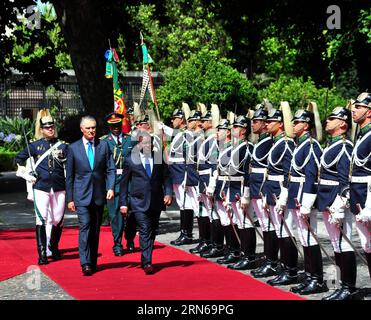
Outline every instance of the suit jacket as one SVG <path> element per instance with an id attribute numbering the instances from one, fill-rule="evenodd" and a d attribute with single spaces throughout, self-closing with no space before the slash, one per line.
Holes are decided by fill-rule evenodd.
<path id="1" fill-rule="evenodd" d="M 104 204 L 106 199 L 106 190 L 114 190 L 115 178 L 115 171 L 116 171 L 111 152 L 106 141 L 95 140 L 95 147 L 94 166 L 93 171 L 90 166 L 82 138 L 69 146 L 69 151 L 67 156 L 66 175 L 66 196 L 67 202 L 74 201 L 75 206 L 89 206 L 93 200 L 95 204 L 100 206 Z"/>
<path id="2" fill-rule="evenodd" d="M 141 162 L 139 151 L 134 151 L 125 160 L 123 168 L 123 175 L 120 187 L 120 206 L 130 207 L 130 212 L 145 212 L 148 210 L 157 212 L 165 209 L 165 206 L 163 202 L 164 195 L 172 195 L 172 183 L 169 171 L 167 165 L 162 160 L 162 163 L 158 164 L 154 161 L 151 178 L 149 178 Z"/>

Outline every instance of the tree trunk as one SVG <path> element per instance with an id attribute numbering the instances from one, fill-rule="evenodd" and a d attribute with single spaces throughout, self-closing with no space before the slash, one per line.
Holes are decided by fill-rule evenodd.
<path id="1" fill-rule="evenodd" d="M 52 2 L 55 8 L 58 20 L 68 48 L 79 86 L 82 99 L 86 113 L 95 117 L 98 123 L 98 134 L 101 134 L 104 128 L 104 116 L 113 111 L 114 106 L 113 101 L 113 87 L 112 80 L 104 78 L 105 72 L 105 62 L 104 53 L 109 48 L 108 40 L 104 32 L 104 25 L 101 18 L 100 11 L 101 1 L 95 0 L 53 0 Z"/>

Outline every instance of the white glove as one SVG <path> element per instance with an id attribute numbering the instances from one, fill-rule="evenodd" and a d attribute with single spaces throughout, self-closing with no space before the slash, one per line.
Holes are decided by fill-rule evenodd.
<path id="1" fill-rule="evenodd" d="M 206 188 L 206 195 L 210 198 L 212 198 L 214 195 L 215 190 L 216 186 L 216 179 L 214 177 L 210 177 L 209 185 Z"/>
<path id="2" fill-rule="evenodd" d="M 170 136 L 172 136 L 174 132 L 175 131 L 171 128 L 167 126 L 162 122 L 158 123 L 158 126 L 159 130 L 163 130 L 165 134 L 165 135 Z"/>
<path id="3" fill-rule="evenodd" d="M 282 187 L 281 190 L 281 192 L 276 204 L 277 208 L 277 213 L 279 214 L 283 214 L 285 210 L 287 204 L 288 196 L 288 189 L 284 187 Z"/>
<path id="4" fill-rule="evenodd" d="M 337 210 L 339 211 L 333 212 L 335 213 L 330 213 L 328 221 L 332 224 L 340 225 L 342 222 L 345 216 L 345 209 L 343 208 L 341 208 Z"/>
<path id="5" fill-rule="evenodd" d="M 30 173 L 26 167 L 25 166 L 21 166 L 18 164 L 17 163 L 18 168 L 16 174 L 16 176 L 20 177 L 33 184 L 36 182 L 36 178 L 32 175 Z"/>
<path id="6" fill-rule="evenodd" d="M 311 212 L 311 210 L 313 206 L 316 199 L 317 194 L 303 193 L 302 202 L 300 206 L 299 212 L 299 216 L 303 218 L 308 218 Z"/>
<path id="7" fill-rule="evenodd" d="M 366 223 L 371 222 L 371 208 L 366 207 L 360 211 L 361 212 L 354 217 L 356 217 L 356 221 L 362 222 Z"/>
<path id="8" fill-rule="evenodd" d="M 348 207 L 348 199 L 339 195 L 337 195 L 333 203 L 329 208 L 330 213 L 333 214 L 334 214 L 340 210 L 342 210 L 344 213 L 344 209 Z"/>
<path id="9" fill-rule="evenodd" d="M 244 189 L 243 196 L 241 197 L 240 204 L 242 210 L 246 210 L 248 207 L 250 203 L 250 191 L 249 187 L 245 186 Z"/>
<path id="10" fill-rule="evenodd" d="M 158 130 L 162 130 L 164 126 L 164 123 L 162 122 L 158 122 L 157 124 Z"/>

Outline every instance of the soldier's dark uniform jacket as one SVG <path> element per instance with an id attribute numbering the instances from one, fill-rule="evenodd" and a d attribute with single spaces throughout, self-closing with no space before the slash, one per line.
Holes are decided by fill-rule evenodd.
<path id="1" fill-rule="evenodd" d="M 265 133 L 260 135 L 258 140 L 253 149 L 252 154 L 250 166 L 250 175 L 249 180 L 250 194 L 250 198 L 261 198 L 260 194 L 263 182 L 265 181 L 268 164 L 268 155 L 273 143 L 273 140 L 270 134 Z"/>
<path id="2" fill-rule="evenodd" d="M 323 151 L 321 159 L 321 166 L 317 197 L 317 206 L 319 211 L 324 211 L 328 207 L 332 205 L 337 195 L 346 196 L 342 193 L 349 188 L 349 175 L 350 161 L 353 148 L 353 143 L 345 135 L 329 138 L 326 148 Z"/>
<path id="3" fill-rule="evenodd" d="M 180 184 L 184 181 L 186 169 L 186 165 L 185 161 L 186 157 L 186 146 L 187 142 L 185 138 L 185 130 L 181 129 L 175 136 L 170 146 L 169 157 L 169 170 L 172 178 L 173 184 Z"/>
<path id="4" fill-rule="evenodd" d="M 248 186 L 249 182 L 249 166 L 251 158 L 251 153 L 253 149 L 253 145 L 249 142 L 241 139 L 237 145 L 232 145 L 230 142 L 225 149 L 220 152 L 218 162 L 218 176 L 216 186 L 216 200 L 221 200 L 221 194 L 223 190 L 226 195 L 229 188 L 229 202 L 236 202 L 236 194 L 243 195 L 243 186 Z"/>
<path id="5" fill-rule="evenodd" d="M 119 193 L 120 184 L 122 177 L 122 172 L 121 172 L 125 158 L 129 155 L 132 149 L 133 145 L 131 140 L 131 136 L 127 134 L 122 134 L 120 137 L 120 143 L 118 145 L 111 132 L 105 136 L 101 138 L 108 143 L 111 153 L 112 153 L 114 162 L 117 170 L 116 172 L 115 189 L 115 193 Z"/>
<path id="6" fill-rule="evenodd" d="M 187 130 L 185 133 L 186 145 L 185 143 L 186 151 L 186 186 L 198 186 L 199 182 L 199 175 L 197 169 L 197 161 L 198 153 L 200 146 L 202 142 L 202 132 L 194 132 Z"/>
<path id="7" fill-rule="evenodd" d="M 362 208 L 364 208 L 367 195 L 367 189 L 368 185 L 371 185 L 371 123 L 370 123 L 361 129 L 357 137 L 357 140 L 353 150 L 351 167 L 352 169 L 351 175 L 350 194 L 350 198 L 351 210 L 353 214 L 359 214 L 359 209 L 357 208 L 357 204 L 360 204 Z"/>
<path id="8" fill-rule="evenodd" d="M 293 153 L 292 162 L 289 180 L 288 197 L 287 209 L 296 209 L 297 205 L 295 201 L 295 197 L 300 203 L 303 193 L 313 194 L 317 194 L 317 182 L 320 163 L 320 159 L 322 154 L 322 149 L 317 140 L 313 138 L 309 132 L 298 139 L 298 144 Z"/>
<path id="9" fill-rule="evenodd" d="M 64 165 L 67 156 L 68 148 L 67 144 L 63 142 L 56 148 L 56 152 L 53 152 L 43 159 L 36 169 L 37 179 L 34 185 L 34 189 L 44 191 L 49 193 L 52 187 L 54 192 L 62 191 L 66 190 L 65 182 Z M 57 138 L 49 140 L 43 138 L 29 144 L 30 153 L 36 163 L 40 157 L 59 141 Z M 29 157 L 28 149 L 26 148 L 16 155 L 15 162 L 18 164 L 23 164 Z"/>
<path id="10" fill-rule="evenodd" d="M 198 161 L 197 167 L 199 174 L 199 192 L 204 194 L 205 190 L 205 186 L 209 185 L 210 178 L 213 172 L 217 169 L 218 151 L 218 144 L 215 133 L 209 133 L 211 134 L 206 133 L 204 139 L 205 139 L 202 143 L 199 150 Z"/>
<path id="11" fill-rule="evenodd" d="M 279 197 L 281 190 L 281 186 L 287 188 L 292 156 L 295 145 L 294 141 L 286 136 L 284 132 L 273 138 L 273 145 L 269 153 L 268 158 L 268 177 L 264 184 L 262 189 L 262 193 L 267 196 L 267 204 L 273 206 L 276 204 L 274 196 Z"/>

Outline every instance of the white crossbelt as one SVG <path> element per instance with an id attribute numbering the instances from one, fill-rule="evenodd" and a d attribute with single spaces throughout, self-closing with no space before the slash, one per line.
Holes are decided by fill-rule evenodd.
<path id="1" fill-rule="evenodd" d="M 339 185 L 339 182 L 337 181 L 322 179 L 320 179 L 319 184 L 322 185 L 334 186 Z"/>
<path id="2" fill-rule="evenodd" d="M 351 182 L 354 183 L 370 183 L 371 181 L 371 176 L 352 176 L 351 178 Z"/>
<path id="3" fill-rule="evenodd" d="M 200 175 L 204 175 L 208 174 L 211 175 L 212 171 L 212 170 L 210 167 L 209 169 L 201 170 L 198 171 L 199 176 Z"/>
<path id="4" fill-rule="evenodd" d="M 183 158 L 177 158 L 169 157 L 169 162 L 176 163 L 185 162 L 185 159 Z"/>
<path id="5" fill-rule="evenodd" d="M 218 180 L 221 181 L 238 181 L 242 182 L 244 181 L 244 177 L 242 176 L 218 176 Z"/>
<path id="6" fill-rule="evenodd" d="M 305 181 L 305 177 L 295 177 L 291 176 L 290 178 L 290 182 L 304 183 Z"/>
<path id="7" fill-rule="evenodd" d="M 284 180 L 284 176 L 282 175 L 268 175 L 268 180 L 273 181 L 283 182 Z"/>
<path id="8" fill-rule="evenodd" d="M 251 170 L 251 173 L 259 173 L 264 174 L 268 171 L 267 170 L 266 168 L 254 168 L 252 166 Z"/>

